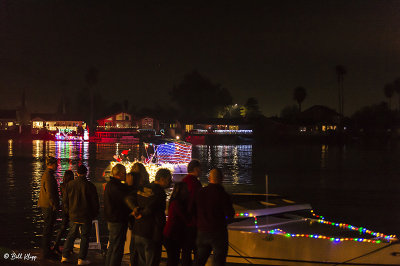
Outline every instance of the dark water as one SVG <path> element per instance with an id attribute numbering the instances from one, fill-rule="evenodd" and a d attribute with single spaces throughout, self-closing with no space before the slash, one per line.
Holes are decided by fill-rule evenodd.
<path id="1" fill-rule="evenodd" d="M 275 145 L 271 146 L 243 145 L 196 146 L 193 150 L 193 157 L 201 160 L 204 169 L 201 179 L 203 183 L 207 182 L 206 173 L 213 167 L 223 167 L 226 178 L 224 185 L 229 192 L 264 192 L 266 188 L 265 176 L 268 175 L 268 192 L 281 194 L 298 201 L 310 203 L 318 213 L 330 220 L 366 227 L 372 230 L 390 234 L 399 233 L 400 215 L 400 148 L 395 145 L 353 146 L 340 147 L 336 146 L 302 144 L 304 145 Z M 76 170 L 77 165 L 82 163 L 89 168 L 89 177 L 95 184 L 101 197 L 104 180 L 102 174 L 112 157 L 124 149 L 132 149 L 132 157 L 139 157 L 139 145 L 123 146 L 116 144 L 106 144 L 36 141 L 30 142 L 2 141 L 0 145 L 0 246 L 17 249 L 37 247 L 40 240 L 42 221 L 37 205 L 41 176 L 44 170 L 44 156 L 51 155 L 59 159 L 57 174 L 60 182 L 65 169 Z M 105 240 L 106 233 L 102 217 L 100 217 L 100 233 Z"/>

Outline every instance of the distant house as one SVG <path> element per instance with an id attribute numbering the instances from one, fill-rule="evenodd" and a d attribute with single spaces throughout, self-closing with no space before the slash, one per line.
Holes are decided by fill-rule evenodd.
<path id="1" fill-rule="evenodd" d="M 176 136 L 180 136 L 182 133 L 182 126 L 179 120 L 161 120 L 159 121 L 160 133 L 162 134 L 169 137 L 176 138 Z"/>
<path id="2" fill-rule="evenodd" d="M 338 130 L 340 119 L 340 114 L 336 112 L 336 111 L 325 106 L 319 105 L 315 105 L 304 111 L 299 115 L 300 126 L 299 130 L 300 132 L 315 133 L 325 133 L 332 132 Z"/>
<path id="3" fill-rule="evenodd" d="M 218 134 L 252 134 L 252 125 L 247 122 L 242 118 L 236 119 L 212 118 L 204 120 L 188 121 L 183 122 L 185 132 L 194 134 L 198 133 L 199 134 L 209 133 Z"/>
<path id="4" fill-rule="evenodd" d="M 0 110 L 0 130 L 12 130 L 16 129 L 18 123 L 17 118 L 17 110 Z"/>
<path id="5" fill-rule="evenodd" d="M 125 112 L 121 112 L 108 116 L 102 119 L 97 120 L 98 125 L 93 140 L 99 142 L 116 143 L 114 142 L 129 143 L 137 143 L 138 139 L 135 137 L 137 133 L 137 123 L 132 119 L 132 115 Z"/>
<path id="6" fill-rule="evenodd" d="M 159 131 L 160 127 L 159 125 L 159 121 L 157 119 L 147 116 L 140 118 L 137 120 L 138 126 L 140 130 L 152 130 Z"/>
<path id="7" fill-rule="evenodd" d="M 38 134 L 41 130 L 45 129 L 51 132 L 63 131 L 78 132 L 82 128 L 86 128 L 86 123 L 78 118 L 70 117 L 64 115 L 60 115 L 48 113 L 32 113 L 31 125 L 32 127 L 32 134 Z"/>
<path id="8" fill-rule="evenodd" d="M 97 121 L 98 125 L 97 129 L 100 130 L 106 130 L 125 129 L 136 129 L 137 125 L 133 122 L 132 117 L 133 116 L 125 112 L 121 112 L 106 117 Z"/>

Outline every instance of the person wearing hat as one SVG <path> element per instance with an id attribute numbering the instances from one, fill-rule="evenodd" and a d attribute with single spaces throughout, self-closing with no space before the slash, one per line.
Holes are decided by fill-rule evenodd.
<path id="1" fill-rule="evenodd" d="M 59 256 L 50 249 L 50 244 L 57 212 L 59 208 L 59 200 L 58 187 L 57 182 L 55 178 L 55 171 L 57 168 L 57 159 L 53 157 L 49 156 L 46 160 L 46 169 L 42 176 L 41 181 L 38 205 L 41 209 L 43 216 L 44 224 L 43 229 L 43 233 L 41 247 L 41 255 L 43 259 L 58 260 Z"/>
<path id="2" fill-rule="evenodd" d="M 80 236 L 81 240 L 80 245 L 80 249 L 78 257 L 78 265 L 85 265 L 90 264 L 90 260 L 86 260 L 89 244 L 89 237 L 92 226 L 92 220 L 99 215 L 99 200 L 97 190 L 94 184 L 87 180 L 87 169 L 84 165 L 80 165 L 77 170 L 77 177 L 66 185 L 65 192 L 63 195 L 63 204 L 64 212 L 68 213 L 70 221 L 70 229 L 64 245 L 61 262 L 70 262 L 69 256 L 72 251 L 75 239 L 77 238 L 80 231 Z"/>

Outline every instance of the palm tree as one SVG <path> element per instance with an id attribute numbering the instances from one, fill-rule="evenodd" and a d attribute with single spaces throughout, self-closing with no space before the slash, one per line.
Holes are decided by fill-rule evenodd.
<path id="1" fill-rule="evenodd" d="M 306 91 L 304 87 L 299 86 L 294 89 L 294 94 L 293 99 L 296 100 L 299 105 L 299 112 L 301 112 L 301 105 L 304 100 L 305 99 L 307 95 Z"/>
<path id="2" fill-rule="evenodd" d="M 341 115 L 342 116 L 343 116 L 344 110 L 344 85 L 343 87 L 344 75 L 348 73 L 347 72 L 344 66 L 340 65 L 337 65 L 335 68 L 337 76 L 338 82 L 338 94 L 339 106 L 339 110 L 338 110 Z"/>
<path id="3" fill-rule="evenodd" d="M 90 94 L 90 127 L 91 131 L 94 125 L 94 86 L 97 84 L 98 80 L 98 74 L 99 72 L 97 68 L 93 67 L 91 67 L 86 71 L 85 78 Z"/>
<path id="4" fill-rule="evenodd" d="M 389 99 L 389 109 L 391 109 L 391 98 L 393 97 L 395 89 L 395 85 L 392 83 L 390 84 L 386 84 L 384 87 L 384 92 L 385 96 Z"/>
<path id="5" fill-rule="evenodd" d="M 400 112 L 400 78 L 397 78 L 394 82 L 394 90 L 398 95 L 398 109 Z"/>

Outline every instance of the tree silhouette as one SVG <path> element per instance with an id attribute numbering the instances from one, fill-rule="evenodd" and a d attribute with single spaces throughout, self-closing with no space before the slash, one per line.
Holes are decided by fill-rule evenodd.
<path id="1" fill-rule="evenodd" d="M 191 119 L 196 118 L 205 118 L 214 117 L 228 105 L 232 104 L 232 97 L 230 93 L 226 88 L 222 88 L 220 84 L 214 84 L 207 78 L 203 76 L 196 71 L 190 73 L 185 75 L 183 81 L 176 86 L 174 86 L 170 92 L 170 96 L 173 102 L 175 102 L 179 110 L 182 117 Z"/>
<path id="2" fill-rule="evenodd" d="M 87 87 L 84 87 L 78 91 L 77 96 L 76 106 L 74 109 L 76 114 L 81 116 L 88 125 L 91 118 L 91 111 L 90 100 L 91 96 L 89 91 Z M 109 105 L 99 92 L 95 92 L 93 96 L 93 104 L 94 102 L 93 111 L 93 121 L 97 121 L 95 120 L 110 114 L 109 109 Z"/>
<path id="3" fill-rule="evenodd" d="M 336 65 L 335 70 L 337 75 L 338 85 L 338 98 L 339 108 L 338 112 L 343 116 L 344 110 L 344 75 L 348 73 L 347 72 L 344 66 L 340 65 Z"/>
<path id="4" fill-rule="evenodd" d="M 395 112 L 390 110 L 386 102 L 382 102 L 382 103 L 364 107 L 360 110 L 356 111 L 352 117 L 357 127 L 364 129 L 364 133 L 369 134 L 375 134 L 378 132 L 383 132 L 387 133 L 387 129 L 392 129 L 395 124 L 396 119 Z"/>
<path id="5" fill-rule="evenodd" d="M 294 89 L 294 92 L 293 99 L 296 100 L 299 106 L 299 112 L 301 112 L 301 105 L 302 103 L 305 99 L 307 95 L 306 91 L 304 87 L 299 86 Z"/>
<path id="6" fill-rule="evenodd" d="M 398 95 L 398 109 L 400 112 L 400 78 L 397 78 L 394 82 L 394 90 Z"/>
<path id="7" fill-rule="evenodd" d="M 294 122 L 296 118 L 299 114 L 299 109 L 296 105 L 292 105 L 290 106 L 285 106 L 282 110 L 280 116 L 283 119 L 289 122 Z"/>
<path id="8" fill-rule="evenodd" d="M 256 117 L 260 115 L 261 113 L 259 109 L 259 105 L 257 99 L 253 97 L 249 97 L 244 106 L 246 109 L 246 117 Z"/>
<path id="9" fill-rule="evenodd" d="M 94 104 L 95 106 L 94 99 L 94 86 L 97 84 L 98 80 L 98 76 L 99 72 L 97 68 L 93 67 L 92 67 L 88 69 L 85 74 L 85 80 L 89 90 L 90 106 L 90 127 L 93 128 L 94 124 Z"/>
<path id="10" fill-rule="evenodd" d="M 393 97 L 395 90 L 395 86 L 392 82 L 391 84 L 386 84 L 384 87 L 384 92 L 385 96 L 389 99 L 389 109 L 391 109 L 391 98 Z"/>

